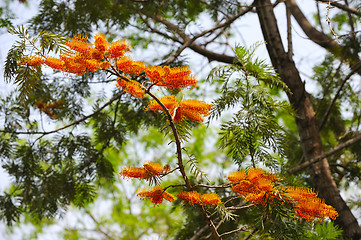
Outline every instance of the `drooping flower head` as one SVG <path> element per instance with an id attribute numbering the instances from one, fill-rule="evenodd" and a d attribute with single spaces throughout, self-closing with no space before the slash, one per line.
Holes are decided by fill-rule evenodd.
<path id="1" fill-rule="evenodd" d="M 248 201 L 254 202 L 258 204 L 264 204 L 268 200 L 274 198 L 274 194 L 273 192 L 275 188 L 275 183 L 280 180 L 273 174 L 262 169 L 258 168 L 254 168 L 247 171 L 247 172 L 243 171 L 235 172 L 229 174 L 227 178 L 231 183 L 236 184 L 232 188 L 233 191 L 245 197 L 245 200 Z"/>
<path id="2" fill-rule="evenodd" d="M 29 66 L 41 67 L 44 62 L 45 62 L 44 58 L 43 58 L 39 56 L 25 56 L 27 57 L 23 57 L 21 61 L 18 63 L 21 64 Z"/>
<path id="3" fill-rule="evenodd" d="M 166 174 L 169 170 L 169 166 L 162 166 L 161 164 L 153 162 L 148 162 L 143 165 L 143 167 L 125 167 L 119 172 L 120 176 L 125 177 L 132 178 L 145 179 L 147 180 L 153 177 L 158 176 L 162 174 Z"/>
<path id="4" fill-rule="evenodd" d="M 204 205 L 210 206 L 217 205 L 221 204 L 220 196 L 213 192 L 211 193 L 202 194 L 200 197 L 201 204 Z"/>
<path id="5" fill-rule="evenodd" d="M 71 49 L 77 52 L 85 54 L 89 53 L 91 47 L 89 43 L 87 43 L 88 37 L 85 35 L 78 35 L 76 36 L 75 36 L 66 43 L 67 46 Z"/>
<path id="6" fill-rule="evenodd" d="M 104 34 L 98 33 L 97 33 L 94 38 L 94 43 L 97 54 L 104 54 L 104 53 L 107 49 L 109 44 L 106 39 L 106 36 Z"/>
<path id="7" fill-rule="evenodd" d="M 133 96 L 139 98 L 144 98 L 145 96 L 145 88 L 138 82 L 133 80 L 127 81 L 123 79 L 118 78 L 117 80 L 117 84 L 118 86 L 123 88 L 123 90 L 129 93 Z"/>
<path id="8" fill-rule="evenodd" d="M 126 74 L 138 75 L 142 72 L 145 71 L 146 67 L 145 63 L 140 61 L 135 61 L 132 59 L 126 56 L 119 58 L 116 63 L 116 65 L 118 69 Z"/>
<path id="9" fill-rule="evenodd" d="M 182 191 L 178 193 L 177 198 L 178 200 L 182 200 L 186 202 L 191 205 L 201 205 L 208 206 L 208 207 L 221 204 L 221 201 L 219 196 L 215 193 L 208 193 L 200 195 L 199 194 L 198 192 L 194 191 Z"/>
<path id="10" fill-rule="evenodd" d="M 153 203 L 156 205 L 162 203 L 164 199 L 168 201 L 173 202 L 175 199 L 173 195 L 165 191 L 164 190 L 163 188 L 159 186 L 154 186 L 156 187 L 150 187 L 139 189 L 138 188 L 137 195 L 138 197 L 150 199 L 152 203 Z"/>
<path id="11" fill-rule="evenodd" d="M 178 193 L 177 198 L 178 200 L 182 200 L 188 202 L 190 205 L 199 204 L 201 203 L 200 197 L 198 192 L 194 191 L 180 191 L 182 192 Z"/>
<path id="12" fill-rule="evenodd" d="M 55 70 L 60 70 L 61 72 L 64 68 L 64 61 L 63 61 L 60 59 L 52 57 L 48 57 L 46 58 L 44 63 L 48 66 Z"/>
<path id="13" fill-rule="evenodd" d="M 182 67 L 170 68 L 170 71 L 165 80 L 165 87 L 170 88 L 177 88 L 175 89 L 183 88 L 196 85 L 198 81 L 195 78 L 191 73 L 191 71 L 189 67 L 183 66 Z"/>
<path id="14" fill-rule="evenodd" d="M 151 66 L 146 69 L 146 74 L 152 84 L 156 84 L 159 86 L 164 86 L 164 82 L 170 71 L 170 68 L 167 66 L 163 67 L 159 66 Z"/>
<path id="15" fill-rule="evenodd" d="M 160 98 L 160 100 L 165 106 L 173 117 L 174 114 L 174 121 L 181 121 L 185 118 L 189 118 L 187 119 L 198 122 L 204 122 L 204 116 L 208 116 L 210 110 L 213 106 L 212 104 L 208 104 L 202 101 L 195 100 L 191 100 L 193 99 L 182 101 L 178 101 L 176 97 L 172 95 Z M 160 104 L 156 100 L 152 100 L 149 104 L 147 110 L 160 111 L 164 111 Z"/>
<path id="16" fill-rule="evenodd" d="M 112 42 L 109 47 L 108 50 L 108 58 L 113 59 L 122 57 L 128 51 L 130 47 L 128 43 L 124 40 L 119 40 L 121 41 Z"/>
<path id="17" fill-rule="evenodd" d="M 167 66 L 163 67 L 157 66 L 151 66 L 153 67 L 148 67 L 146 70 L 146 74 L 150 80 L 151 83 L 156 85 L 165 87 L 169 89 L 178 89 L 190 86 L 193 86 L 197 84 L 197 80 L 195 78 L 191 73 L 191 70 L 187 67 L 184 66 L 180 67 L 170 68 Z"/>

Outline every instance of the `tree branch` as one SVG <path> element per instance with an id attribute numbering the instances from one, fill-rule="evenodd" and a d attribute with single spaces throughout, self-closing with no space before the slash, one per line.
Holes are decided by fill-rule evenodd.
<path id="1" fill-rule="evenodd" d="M 335 102 L 339 96 L 345 84 L 353 74 L 357 72 L 360 68 L 361 70 L 361 61 L 360 61 L 351 67 L 352 71 L 347 75 L 337 90 L 337 91 L 334 97 L 330 103 L 328 107 L 324 116 L 323 117 L 319 127 L 319 130 L 321 130 L 324 126 L 327 120 L 331 110 Z"/>
<path id="2" fill-rule="evenodd" d="M 287 27 L 287 34 L 288 50 L 288 54 L 290 59 L 294 58 L 293 57 L 293 53 L 292 38 L 292 32 L 291 17 L 291 13 L 289 9 L 289 5 L 288 1 L 285 1 L 286 9 Z"/>
<path id="3" fill-rule="evenodd" d="M 243 226 L 237 229 L 231 230 L 233 231 L 226 232 L 220 235 L 220 237 L 235 233 L 241 231 L 245 231 L 247 227 L 245 226 Z"/>
<path id="4" fill-rule="evenodd" d="M 72 126 L 79 124 L 84 121 L 94 116 L 100 112 L 106 107 L 111 104 L 115 101 L 119 99 L 122 95 L 122 93 L 121 93 L 117 95 L 116 95 L 101 107 L 91 114 L 88 115 L 71 123 L 64 126 L 51 131 L 46 132 L 42 131 L 43 132 L 35 131 L 31 132 L 15 131 L 10 131 L 0 130 L 0 132 L 8 133 L 21 134 L 39 134 L 46 135 L 58 132 Z"/>
<path id="5" fill-rule="evenodd" d="M 336 152 L 341 150 L 354 144 L 360 141 L 361 141 L 361 133 L 360 133 L 356 135 L 356 136 L 349 140 L 333 148 L 329 151 L 323 154 L 322 155 L 311 160 L 303 163 L 295 167 L 288 170 L 288 173 L 293 174 L 304 169 L 309 166 L 321 160 L 330 156 Z"/>
<path id="6" fill-rule="evenodd" d="M 292 14 L 302 29 L 309 39 L 329 51 L 337 57 L 342 61 L 345 60 L 349 65 L 353 65 L 360 60 L 355 58 L 350 50 L 351 49 L 344 49 L 333 39 L 329 36 L 317 30 L 307 19 L 298 6 L 295 0 L 287 0 L 289 4 L 289 8 Z M 356 72 L 361 76 L 361 68 Z M 330 1 L 324 1 L 328 3 Z"/>
<path id="7" fill-rule="evenodd" d="M 317 0 L 315 1 L 326 3 L 328 4 L 330 2 L 331 5 L 338 8 L 348 12 L 349 13 L 351 13 L 361 17 L 361 11 L 355 8 L 350 7 L 346 5 L 341 4 L 336 1 L 324 0 Z"/>

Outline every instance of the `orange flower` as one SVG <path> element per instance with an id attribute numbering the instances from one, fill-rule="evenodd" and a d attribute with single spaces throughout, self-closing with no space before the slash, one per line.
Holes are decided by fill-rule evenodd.
<path id="1" fill-rule="evenodd" d="M 151 83 L 153 84 L 157 83 L 158 86 L 165 86 L 164 83 L 165 78 L 167 77 L 170 71 L 170 67 L 166 66 L 164 68 L 160 66 L 151 66 L 146 69 L 146 74 L 149 78 Z"/>
<path id="2" fill-rule="evenodd" d="M 164 168 L 161 164 L 152 162 L 148 162 L 143 165 L 143 167 L 128 167 L 122 168 L 122 170 L 118 173 L 123 177 L 135 178 L 144 179 L 149 179 L 156 176 L 167 173 L 169 170 L 169 166 L 164 166 Z"/>
<path id="3" fill-rule="evenodd" d="M 296 206 L 296 211 L 299 216 L 307 220 L 312 220 L 316 218 L 324 218 L 329 217 L 333 219 L 337 218 L 338 214 L 333 207 L 326 204 L 320 199 L 318 198 L 312 198 L 298 202 Z"/>
<path id="4" fill-rule="evenodd" d="M 65 62 L 60 59 L 55 58 L 51 57 L 47 57 L 45 60 L 45 64 L 50 67 L 57 70 L 63 70 L 65 65 L 64 63 Z"/>
<path id="5" fill-rule="evenodd" d="M 129 81 L 126 81 L 122 79 L 118 78 L 117 81 L 118 86 L 123 88 L 123 90 L 129 93 L 135 97 L 140 98 L 144 98 L 145 96 L 145 90 L 143 86 L 138 82 L 133 80 Z"/>
<path id="6" fill-rule="evenodd" d="M 161 174 L 165 172 L 164 170 L 165 170 L 163 166 L 161 164 L 153 162 L 148 162 L 150 163 L 145 163 L 143 166 L 146 171 L 151 175 L 152 175 L 152 176 Z"/>
<path id="7" fill-rule="evenodd" d="M 317 197 L 317 193 L 316 193 L 311 189 L 309 189 L 298 187 L 289 186 L 284 189 L 285 191 L 284 195 L 291 198 L 296 201 L 300 201 L 308 199 L 312 199 Z"/>
<path id="8" fill-rule="evenodd" d="M 190 204 L 192 205 L 196 204 L 200 204 L 201 202 L 199 195 L 199 193 L 194 191 L 189 192 L 185 191 L 181 191 L 177 196 L 178 201 L 179 200 L 183 200 L 186 201 Z"/>
<path id="9" fill-rule="evenodd" d="M 90 51 L 90 54 L 92 58 L 98 61 L 102 61 L 100 60 L 104 59 L 104 53 L 96 49 L 92 48 Z"/>
<path id="10" fill-rule="evenodd" d="M 121 168 L 123 169 L 119 172 L 120 176 L 125 177 L 133 178 L 144 179 L 148 178 L 148 174 L 146 170 L 144 168 L 132 167 L 124 167 L 126 168 Z"/>
<path id="11" fill-rule="evenodd" d="M 173 202 L 175 198 L 174 197 L 173 195 L 165 191 L 164 190 L 163 188 L 159 186 L 154 186 L 156 187 L 150 187 L 139 189 L 138 188 L 137 195 L 138 197 L 150 199 L 152 203 L 157 204 L 155 205 L 162 203 L 164 199 L 168 201 Z"/>
<path id="12" fill-rule="evenodd" d="M 108 61 L 103 61 L 99 63 L 99 68 L 103 70 L 107 69 L 111 67 L 111 63 Z"/>
<path id="13" fill-rule="evenodd" d="M 191 75 L 191 71 L 190 71 L 189 67 L 183 67 L 185 66 L 181 67 L 171 68 L 169 73 L 164 81 L 165 83 L 164 85 L 168 88 L 182 88 L 190 86 L 193 86 L 197 84 L 197 81 L 193 75 Z"/>
<path id="14" fill-rule="evenodd" d="M 208 104 L 202 101 L 192 100 L 186 100 L 182 102 L 178 102 L 175 96 L 171 95 L 172 96 L 166 96 L 159 99 L 166 107 L 169 111 L 172 116 L 176 109 L 176 113 L 174 117 L 174 121 L 180 121 L 186 118 L 198 122 L 204 122 L 204 117 L 209 115 L 209 110 L 212 108 L 213 104 Z M 163 111 L 162 107 L 154 100 L 149 103 L 147 110 L 159 111 Z"/>
<path id="15" fill-rule="evenodd" d="M 192 100 L 194 99 L 190 99 L 179 103 L 179 108 L 176 115 L 175 120 L 181 121 L 183 117 L 186 117 L 191 120 L 198 122 L 203 122 L 204 120 L 203 116 L 208 116 L 210 111 L 213 106 L 212 104 L 208 104 L 202 101 Z"/>
<path id="16" fill-rule="evenodd" d="M 32 66 L 41 67 L 41 66 L 44 62 L 45 61 L 42 57 L 36 56 L 31 56 L 29 57 L 25 57 L 18 63 L 23 64 L 24 64 L 28 66 Z"/>
<path id="17" fill-rule="evenodd" d="M 151 83 L 158 85 L 156 86 L 163 86 L 167 88 L 184 88 L 184 87 L 196 85 L 197 81 L 193 75 L 191 75 L 191 71 L 190 71 L 189 67 L 180 67 L 170 68 L 167 66 L 163 67 L 157 66 L 151 66 L 153 67 L 148 67 L 146 71 L 146 75 L 150 78 Z"/>
<path id="18" fill-rule="evenodd" d="M 75 38 L 70 39 L 66 44 L 69 48 L 77 52 L 85 54 L 89 52 L 90 50 L 90 44 L 87 43 L 87 37 L 85 38 L 73 37 Z"/>
<path id="19" fill-rule="evenodd" d="M 234 186 L 232 186 L 232 190 L 237 193 L 244 196 L 248 195 L 249 193 L 253 193 L 257 191 L 256 186 L 254 184 L 247 180 L 243 180 L 238 184 Z"/>
<path id="20" fill-rule="evenodd" d="M 202 194 L 200 197 L 200 201 L 202 205 L 217 205 L 221 204 L 221 201 L 219 196 L 215 193 L 205 193 L 207 194 Z"/>
<path id="21" fill-rule="evenodd" d="M 95 39 L 94 41 L 95 49 L 97 50 L 97 54 L 102 55 L 107 49 L 109 44 L 108 43 L 104 34 L 98 33 L 97 33 L 94 38 Z M 96 59 L 99 60 L 101 59 Z"/>
<path id="22" fill-rule="evenodd" d="M 169 95 L 171 96 L 166 96 L 159 98 L 159 99 L 172 114 L 174 110 L 178 105 L 178 102 L 175 96 L 173 95 Z M 163 108 L 160 106 L 156 100 L 151 100 L 146 110 L 161 111 L 163 111 Z"/>
<path id="23" fill-rule="evenodd" d="M 89 59 L 91 60 L 86 60 L 84 65 L 89 71 L 93 73 L 94 72 L 97 70 L 98 70 L 98 61 L 94 59 Z"/>
<path id="24" fill-rule="evenodd" d="M 74 73 L 78 75 L 82 75 L 86 70 L 86 67 L 79 63 L 74 61 L 74 56 L 73 56 L 66 54 L 61 54 L 60 57 L 60 59 L 64 61 L 64 66 L 63 71 L 71 73 Z"/>
<path id="25" fill-rule="evenodd" d="M 263 192 L 254 193 L 250 193 L 245 197 L 245 201 L 253 202 L 257 204 L 265 204 L 266 200 L 266 199 L 269 196 L 267 195 L 266 194 L 266 192 L 262 191 Z M 265 194 L 266 196 L 265 198 Z"/>
<path id="26" fill-rule="evenodd" d="M 236 172 L 232 172 L 228 175 L 227 180 L 231 182 L 232 183 L 237 183 L 241 182 L 241 181 L 246 179 L 246 175 L 245 171 L 240 171 Z"/>
<path id="27" fill-rule="evenodd" d="M 257 168 L 253 168 L 248 170 L 246 174 L 245 171 L 234 172 L 229 174 L 227 178 L 231 183 L 239 183 L 233 187 L 232 185 L 232 190 L 237 193 L 245 197 L 245 200 L 254 202 L 258 204 L 265 204 L 266 201 L 270 199 L 275 198 L 274 189 L 275 191 L 275 182 L 279 181 L 277 177 L 273 174 L 266 171 L 262 169 Z"/>
<path id="28" fill-rule="evenodd" d="M 125 52 L 130 48 L 128 43 L 126 41 L 122 40 L 120 41 L 112 42 L 109 47 L 108 52 L 108 57 L 111 59 L 118 58 L 124 56 Z"/>
<path id="29" fill-rule="evenodd" d="M 140 61 L 134 61 L 130 58 L 125 56 L 117 60 L 116 65 L 119 70 L 127 74 L 138 75 L 142 72 L 145 71 L 146 67 L 145 63 Z"/>

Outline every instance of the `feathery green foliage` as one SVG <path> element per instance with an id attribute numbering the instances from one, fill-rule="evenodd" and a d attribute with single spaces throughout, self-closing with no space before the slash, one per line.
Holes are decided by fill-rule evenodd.
<path id="1" fill-rule="evenodd" d="M 236 47 L 234 50 L 237 56 L 237 60 L 234 64 L 218 67 L 212 70 L 208 79 L 221 82 L 220 97 L 214 101 L 214 106 L 210 118 L 218 118 L 222 112 L 229 109 L 233 109 L 237 110 L 232 119 L 222 124 L 221 129 L 220 147 L 227 150 L 228 153 L 232 158 L 240 167 L 246 161 L 250 161 L 254 168 L 258 163 L 262 163 L 269 167 L 274 168 L 278 165 L 278 157 L 284 157 L 284 137 L 283 130 L 277 121 L 276 112 L 288 108 L 286 103 L 275 100 L 270 93 L 270 88 L 280 87 L 287 92 L 288 89 L 271 67 L 253 56 L 257 46 L 256 44 L 251 50 L 241 47 Z"/>

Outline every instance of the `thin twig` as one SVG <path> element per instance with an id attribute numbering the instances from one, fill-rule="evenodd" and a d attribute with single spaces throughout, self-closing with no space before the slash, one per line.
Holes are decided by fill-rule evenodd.
<path id="1" fill-rule="evenodd" d="M 94 116 L 100 112 L 106 107 L 115 101 L 119 99 L 122 95 L 122 93 L 121 93 L 117 95 L 116 95 L 101 107 L 95 111 L 93 113 L 86 116 L 71 123 L 64 126 L 51 131 L 45 132 L 47 131 L 31 131 L 33 132 L 25 131 L 10 131 L 0 130 L 0 132 L 8 133 L 21 134 L 40 134 L 46 136 L 44 135 L 52 134 L 78 124 Z"/>
<path id="2" fill-rule="evenodd" d="M 206 188 L 213 188 L 218 189 L 231 187 L 232 186 L 236 184 L 219 185 L 212 185 L 214 186 L 203 184 L 198 184 L 196 185 L 195 185 L 191 188 L 194 188 L 192 189 L 201 187 Z"/>
<path id="3" fill-rule="evenodd" d="M 228 232 L 226 232 L 220 235 L 220 237 L 235 233 L 241 231 L 246 231 L 247 227 L 248 226 L 243 226 L 239 228 Z"/>
<path id="4" fill-rule="evenodd" d="M 329 151 L 315 158 L 301 164 L 295 167 L 288 170 L 289 173 L 292 174 L 296 173 L 296 172 L 300 171 L 314 163 L 318 162 L 320 160 L 328 157 L 335 153 L 360 141 L 361 141 L 361 133 L 360 133 L 356 135 L 356 136 L 349 140 L 341 144 L 340 144 L 333 148 Z"/>
<path id="5" fill-rule="evenodd" d="M 336 41 L 339 42 L 337 34 L 335 33 L 331 25 L 331 19 L 329 18 L 329 14 L 331 6 L 331 0 L 329 0 L 327 9 L 326 20 L 330 29 L 331 32 L 334 36 Z"/>
<path id="6" fill-rule="evenodd" d="M 361 11 L 355 8 L 350 7 L 346 5 L 341 4 L 336 1 L 324 0 L 317 0 L 317 1 L 330 4 L 333 6 L 348 12 L 356 15 L 360 17 L 361 17 Z"/>
<path id="7" fill-rule="evenodd" d="M 287 36 L 288 48 L 288 52 L 287 52 L 290 59 L 294 58 L 293 57 L 293 50 L 292 37 L 292 33 L 291 16 L 291 11 L 290 13 L 289 5 L 288 1 L 285 1 L 286 9 L 287 28 Z"/>
<path id="8" fill-rule="evenodd" d="M 352 71 L 348 74 L 340 85 L 334 97 L 330 103 L 328 107 L 324 116 L 323 117 L 319 127 L 319 130 L 321 130 L 324 126 L 327 120 L 331 110 L 333 106 L 340 94 L 346 82 L 350 79 L 352 75 L 358 71 L 360 68 L 361 70 L 361 61 L 360 61 L 352 66 L 351 67 Z"/>

